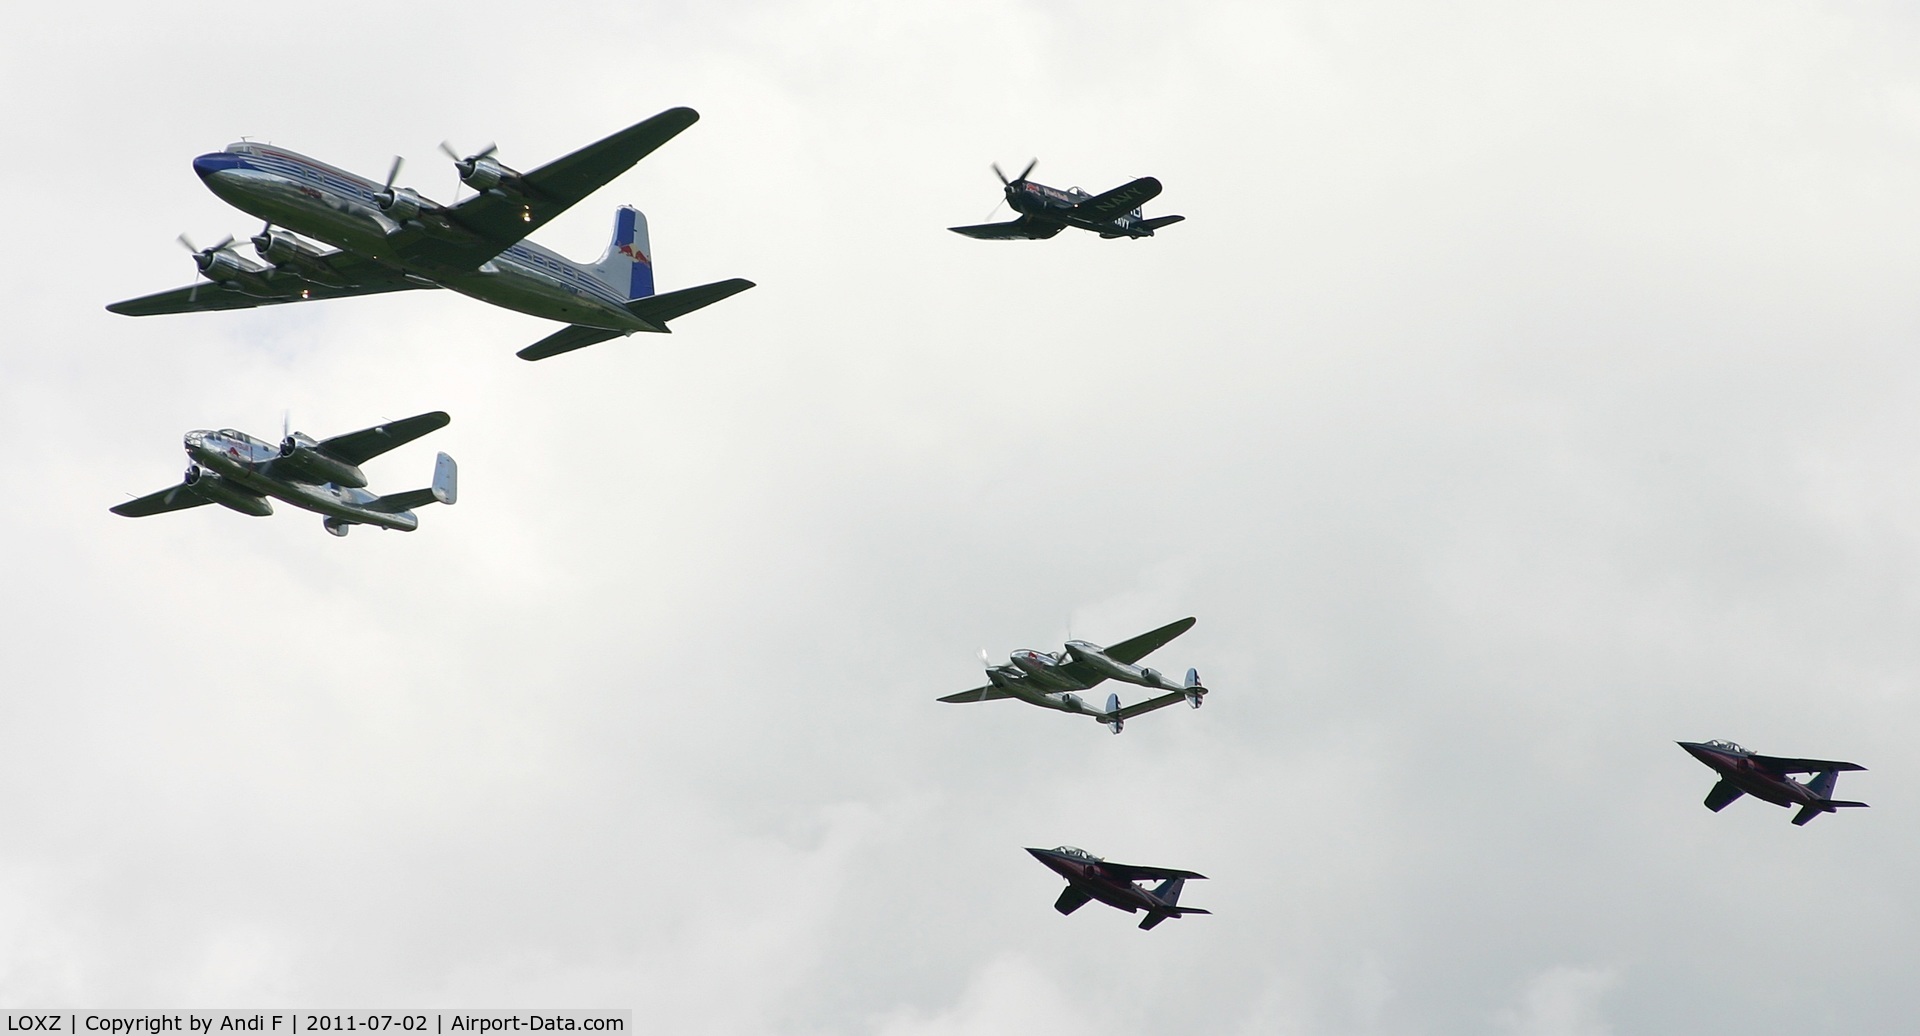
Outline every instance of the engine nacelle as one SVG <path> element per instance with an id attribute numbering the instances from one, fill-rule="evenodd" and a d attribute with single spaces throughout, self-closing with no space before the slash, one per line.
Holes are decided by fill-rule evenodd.
<path id="1" fill-rule="evenodd" d="M 349 464 L 288 436 L 280 444 L 280 459 L 276 464 L 277 468 L 290 472 L 303 480 L 318 483 L 331 483 L 350 488 L 365 488 L 368 480 L 357 466 Z"/>
<path id="2" fill-rule="evenodd" d="M 277 264 L 297 263 L 317 257 L 321 254 L 320 250 L 291 233 L 270 229 L 250 239 L 257 253 L 263 260 Z"/>
<path id="3" fill-rule="evenodd" d="M 394 188 L 377 193 L 375 199 L 383 213 L 397 221 L 403 222 L 416 218 L 428 205 L 410 188 Z"/>
<path id="4" fill-rule="evenodd" d="M 1142 678 L 1146 685 L 1156 687 L 1164 685 L 1162 675 L 1158 670 L 1151 668 L 1144 668 L 1141 672 Z"/>
<path id="5" fill-rule="evenodd" d="M 480 157 L 470 160 L 463 160 L 455 163 L 463 183 L 477 191 L 485 192 L 496 187 L 509 178 L 510 174 L 502 165 L 488 157 Z"/>
<path id="6" fill-rule="evenodd" d="M 352 523 L 347 522 L 331 517 L 323 518 L 323 526 L 328 533 L 336 537 L 344 537 L 348 535 Z"/>
<path id="7" fill-rule="evenodd" d="M 209 501 L 248 515 L 265 517 L 273 513 L 271 503 L 263 497 L 245 490 L 226 479 L 197 465 L 190 465 L 183 480 L 191 491 Z"/>

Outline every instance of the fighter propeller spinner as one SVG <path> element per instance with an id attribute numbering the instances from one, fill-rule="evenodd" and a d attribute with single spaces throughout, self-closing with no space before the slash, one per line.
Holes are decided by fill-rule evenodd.
<path id="1" fill-rule="evenodd" d="M 1127 719 L 1183 701 L 1198 709 L 1209 690 L 1200 683 L 1197 670 L 1189 668 L 1183 682 L 1174 684 L 1155 669 L 1136 666 L 1136 662 L 1190 629 L 1197 620 L 1189 617 L 1107 648 L 1079 640 L 1069 640 L 1061 652 L 1047 653 L 1024 649 L 1012 652 L 1008 666 L 991 665 L 983 649 L 980 655 L 990 682 L 985 686 L 938 698 L 941 702 L 958 703 L 1014 698 L 1045 708 L 1091 716 L 1118 735 Z M 1117 694 L 1109 694 L 1104 710 L 1092 707 L 1075 692 L 1088 690 L 1109 679 L 1169 692 L 1123 708 Z"/>
<path id="2" fill-rule="evenodd" d="M 1184 220 L 1179 214 L 1145 219 L 1141 206 L 1162 192 L 1162 184 L 1153 177 L 1140 178 L 1097 196 L 1075 187 L 1065 191 L 1030 181 L 1029 176 L 1037 164 L 1037 158 L 1029 162 L 1017 178 L 1009 179 L 995 162 L 991 167 L 1003 186 L 1003 199 L 1020 217 L 1012 221 L 948 228 L 958 234 L 981 239 L 1048 239 L 1070 226 L 1097 233 L 1104 239 L 1151 237 L 1156 229 Z"/>
<path id="3" fill-rule="evenodd" d="M 319 441 L 286 429 L 278 446 L 232 429 L 191 431 L 183 440 L 190 461 L 182 484 L 110 508 L 114 513 L 129 517 L 141 517 L 213 503 L 251 516 L 266 516 L 274 512 L 269 497 L 324 515 L 323 527 L 336 538 L 346 536 L 351 525 L 360 524 L 401 531 L 413 531 L 419 524 L 411 509 L 435 502 L 451 505 L 457 498 L 457 468 L 451 456 L 439 453 L 431 487 L 382 496 L 367 490 L 368 481 L 360 466 L 375 457 L 449 424 L 450 415 L 435 411 Z"/>

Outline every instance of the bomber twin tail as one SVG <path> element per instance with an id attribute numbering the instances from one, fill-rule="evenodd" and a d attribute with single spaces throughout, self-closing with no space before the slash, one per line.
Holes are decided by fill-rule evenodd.
<path id="1" fill-rule="evenodd" d="M 1149 931 L 1167 918 L 1191 914 L 1210 914 L 1209 910 L 1179 906 L 1178 902 L 1186 879 L 1206 880 L 1204 875 L 1185 870 L 1131 865 L 1109 862 L 1072 846 L 1061 846 L 1051 850 L 1032 848 L 1026 850 L 1042 863 L 1067 880 L 1068 884 L 1055 903 L 1055 910 L 1067 916 L 1093 899 L 1133 914 L 1144 911 L 1147 915 L 1137 927 Z M 1158 879 L 1161 884 L 1152 888 L 1143 887 L 1137 882 Z"/>
<path id="2" fill-rule="evenodd" d="M 274 512 L 269 497 L 324 515 L 323 526 L 332 535 L 343 538 L 355 523 L 401 531 L 413 531 L 419 524 L 411 509 L 431 503 L 454 504 L 457 496 L 457 468 L 450 455 L 438 453 L 432 484 L 426 488 L 382 496 L 369 491 L 360 464 L 450 423 L 450 416 L 443 412 L 432 412 L 318 441 L 300 433 L 285 432 L 278 446 L 232 429 L 191 431 L 184 438 L 190 462 L 182 484 L 110 508 L 113 513 L 136 518 L 213 503 L 251 516 L 266 516 Z"/>
<path id="3" fill-rule="evenodd" d="M 1048 239 L 1070 226 L 1096 233 L 1104 239 L 1152 237 L 1156 229 L 1184 220 L 1179 214 L 1145 219 L 1141 206 L 1161 193 L 1162 185 L 1154 177 L 1143 177 L 1099 195 L 1091 195 L 1076 187 L 1064 191 L 1031 181 L 1028 177 L 1037 163 L 1037 158 L 1017 177 L 1010 181 L 995 163 L 992 168 L 1003 185 L 1004 201 L 1020 216 L 1013 221 L 948 228 L 954 232 L 979 239 Z"/>
<path id="4" fill-rule="evenodd" d="M 1840 771 L 1863 771 L 1865 767 L 1849 762 L 1768 756 L 1755 753 L 1730 741 L 1714 740 L 1702 743 L 1677 742 L 1685 751 L 1720 774 L 1720 779 L 1703 802 L 1709 810 L 1718 812 L 1745 794 L 1784 807 L 1801 806 L 1791 823 L 1802 826 L 1818 815 L 1842 808 L 1865 808 L 1867 803 L 1833 799 L 1832 794 Z M 1813 773 L 1813 779 L 1803 784 L 1788 775 L 1798 773 Z"/>
<path id="5" fill-rule="evenodd" d="M 137 316 L 242 308 L 417 289 L 446 288 L 495 305 L 570 325 L 517 354 L 532 361 L 637 332 L 668 332 L 669 321 L 754 286 L 749 280 L 732 279 L 657 295 L 645 217 L 631 206 L 618 209 L 612 243 L 599 263 L 577 264 L 524 238 L 644 158 L 699 118 L 692 109 L 674 108 L 525 174 L 500 164 L 492 146 L 454 162 L 462 181 L 478 193 L 455 204 L 438 204 L 410 188 L 394 186 L 402 163 L 397 157 L 383 184 L 279 147 L 244 141 L 194 159 L 194 170 L 214 194 L 268 223 L 252 241 L 259 263 L 237 254 L 231 238 L 193 254 L 204 282 L 110 305 L 109 311 Z"/>
<path id="6" fill-rule="evenodd" d="M 1118 735 L 1127 719 L 1183 701 L 1198 709 L 1208 691 L 1199 681 L 1197 670 L 1189 668 L 1183 683 L 1172 683 L 1157 670 L 1136 666 L 1138 661 L 1193 627 L 1196 619 L 1189 617 L 1107 648 L 1079 640 L 1069 641 L 1063 650 L 1053 654 L 1024 649 L 1011 653 L 1009 666 L 987 665 L 988 685 L 939 698 L 941 702 L 959 703 L 1011 698 L 1058 711 L 1091 716 Z M 1117 694 L 1110 694 L 1104 709 L 1093 708 L 1074 692 L 1091 689 L 1109 678 L 1168 693 L 1122 708 Z"/>

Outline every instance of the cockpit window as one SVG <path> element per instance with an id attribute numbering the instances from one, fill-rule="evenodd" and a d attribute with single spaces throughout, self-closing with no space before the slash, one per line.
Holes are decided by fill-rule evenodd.
<path id="1" fill-rule="evenodd" d="M 238 431 L 233 429 L 221 429 L 218 434 L 224 438 L 238 440 L 244 438 L 242 434 Z"/>
<path id="2" fill-rule="evenodd" d="M 1070 846 L 1058 846 L 1055 851 L 1064 855 L 1070 856 L 1089 861 L 1098 862 L 1102 859 L 1082 849 Z"/>
<path id="3" fill-rule="evenodd" d="M 1709 747 L 1716 748 L 1726 751 L 1747 754 L 1751 754 L 1749 750 L 1738 744 L 1730 741 L 1722 740 L 1711 740 L 1705 744 Z"/>

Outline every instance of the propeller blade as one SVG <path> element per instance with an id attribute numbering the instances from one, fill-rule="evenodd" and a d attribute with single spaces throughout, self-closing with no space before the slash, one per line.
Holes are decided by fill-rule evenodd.
<path id="1" fill-rule="evenodd" d="M 1025 181 L 1033 170 L 1037 165 L 1037 156 L 1028 163 L 1028 164 L 1017 179 L 1020 181 Z"/>
<path id="2" fill-rule="evenodd" d="M 448 158 L 457 162 L 461 160 L 461 157 L 448 141 L 444 140 L 439 144 L 439 150 L 447 156 Z"/>
<path id="3" fill-rule="evenodd" d="M 996 175 L 1004 186 L 1008 185 L 1010 182 L 995 161 L 991 166 Z"/>
<path id="4" fill-rule="evenodd" d="M 983 647 L 979 649 L 978 654 L 983 667 L 991 668 L 993 664 L 991 661 L 985 648 Z"/>
<path id="5" fill-rule="evenodd" d="M 487 146 L 471 157 L 478 159 L 491 157 L 497 150 L 499 145 L 495 142 L 490 142 Z"/>
<path id="6" fill-rule="evenodd" d="M 393 160 L 392 164 L 383 189 L 390 191 L 392 188 L 404 161 L 402 156 L 396 155 Z"/>
<path id="7" fill-rule="evenodd" d="M 210 253 L 220 252 L 228 250 L 232 247 L 236 240 L 233 235 L 228 234 L 217 244 L 207 250 Z"/>
<path id="8" fill-rule="evenodd" d="M 197 253 L 200 251 L 188 237 L 185 233 L 181 233 L 176 239 L 188 252 Z"/>
<path id="9" fill-rule="evenodd" d="M 290 428 L 290 408 L 283 409 L 283 441 L 291 437 Z"/>

